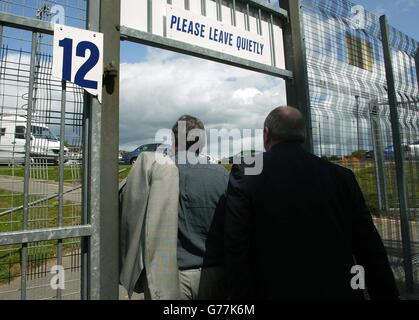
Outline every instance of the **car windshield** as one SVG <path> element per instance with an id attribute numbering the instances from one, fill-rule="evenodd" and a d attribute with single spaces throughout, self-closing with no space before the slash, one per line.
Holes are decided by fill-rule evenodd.
<path id="1" fill-rule="evenodd" d="M 40 139 L 45 139 L 49 140 L 56 141 L 58 140 L 56 136 L 49 130 L 49 128 L 37 126 L 32 126 L 31 129 L 31 131 L 34 137 Z"/>

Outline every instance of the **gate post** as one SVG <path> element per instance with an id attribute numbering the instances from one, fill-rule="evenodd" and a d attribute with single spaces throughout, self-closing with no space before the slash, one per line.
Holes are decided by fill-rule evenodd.
<path id="1" fill-rule="evenodd" d="M 284 45 L 286 69 L 293 71 L 294 76 L 292 80 L 286 80 L 287 103 L 291 106 L 298 108 L 303 114 L 306 122 L 307 130 L 307 137 L 305 145 L 306 149 L 310 152 L 314 152 L 312 129 L 312 124 L 307 65 L 306 56 L 306 50 L 304 32 L 302 20 L 301 0 L 280 0 L 281 7 L 288 12 L 289 19 L 288 23 L 283 23 Z"/>
<path id="2" fill-rule="evenodd" d="M 372 142 L 373 144 L 374 160 L 378 198 L 379 206 L 380 213 L 388 211 L 388 199 L 386 189 L 386 185 L 384 167 L 383 151 L 384 149 L 381 131 L 379 106 L 377 102 L 378 101 L 374 100 L 369 103 L 369 114 L 371 129 Z"/>
<path id="3" fill-rule="evenodd" d="M 418 88 L 419 86 L 419 48 L 418 46 L 415 57 L 416 72 L 418 84 Z"/>
<path id="4" fill-rule="evenodd" d="M 395 88 L 395 83 L 392 59 L 392 54 L 390 45 L 387 18 L 384 14 L 380 19 L 383 49 L 388 91 L 388 99 L 389 103 L 392 134 L 394 149 L 397 185 L 400 210 L 400 219 L 403 250 L 403 257 L 405 274 L 406 288 L 408 293 L 413 293 L 414 289 L 414 283 L 412 261 L 412 255 L 410 235 L 408 208 L 404 172 L 404 162 L 399 123 L 397 94 Z"/>
<path id="5" fill-rule="evenodd" d="M 89 263 L 88 298 L 94 300 L 117 300 L 119 296 L 119 241 L 118 188 L 119 115 L 119 76 L 120 54 L 120 0 L 114 0 L 110 1 L 88 0 L 88 30 L 98 31 L 104 34 L 104 46 L 103 55 L 105 70 L 104 86 L 101 105 L 96 98 L 89 99 L 89 132 L 88 163 L 89 185 L 87 195 L 89 217 L 92 228 L 92 235 L 89 246 Z"/>

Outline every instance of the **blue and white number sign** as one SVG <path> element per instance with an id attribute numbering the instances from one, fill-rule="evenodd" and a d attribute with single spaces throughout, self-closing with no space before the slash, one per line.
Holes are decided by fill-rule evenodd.
<path id="1" fill-rule="evenodd" d="M 53 66 L 52 73 L 53 76 L 76 84 L 83 88 L 92 95 L 97 96 L 100 103 L 102 99 L 103 65 L 103 34 L 86 30 L 74 28 L 56 24 L 54 28 Z"/>

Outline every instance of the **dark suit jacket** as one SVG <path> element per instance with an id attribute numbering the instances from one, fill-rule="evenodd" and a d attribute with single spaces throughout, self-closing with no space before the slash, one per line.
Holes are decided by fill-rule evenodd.
<path id="1" fill-rule="evenodd" d="M 366 283 L 371 299 L 398 299 L 398 292 L 384 247 L 367 208 L 361 191 L 352 171 L 338 166 L 305 152 L 299 145 L 292 143 L 277 144 L 263 156 L 263 173 L 257 176 L 245 176 L 243 166 L 234 166 L 230 178 L 226 206 L 225 245 L 226 266 L 230 281 L 230 295 L 232 299 L 364 299 L 364 292 L 360 290 L 353 290 L 351 286 L 351 268 L 355 265 L 364 266 Z"/>

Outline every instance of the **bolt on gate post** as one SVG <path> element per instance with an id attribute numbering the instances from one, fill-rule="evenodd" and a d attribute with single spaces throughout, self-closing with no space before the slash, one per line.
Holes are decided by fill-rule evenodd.
<path id="1" fill-rule="evenodd" d="M 102 105 L 94 98 L 88 99 L 86 104 L 89 129 L 89 141 L 87 146 L 89 178 L 88 177 L 87 208 L 92 228 L 92 235 L 89 245 L 89 269 L 90 279 L 86 279 L 88 288 L 87 297 L 94 300 L 102 299 L 109 300 L 117 300 L 119 284 L 119 240 L 118 187 L 118 163 L 119 135 L 119 75 L 120 53 L 120 34 L 119 30 L 120 18 L 120 0 L 115 0 L 110 1 L 88 0 L 88 29 L 104 33 L 104 65 L 106 70 L 113 72 L 105 73 Z"/>
<path id="2" fill-rule="evenodd" d="M 415 57 L 416 73 L 418 84 L 418 88 L 419 86 L 419 48 L 418 46 Z"/>

